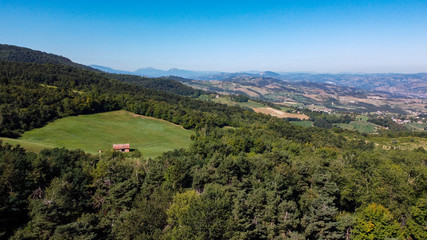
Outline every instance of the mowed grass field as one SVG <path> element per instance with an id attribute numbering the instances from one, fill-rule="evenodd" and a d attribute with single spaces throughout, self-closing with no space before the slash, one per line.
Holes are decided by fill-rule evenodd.
<path id="1" fill-rule="evenodd" d="M 28 141 L 17 139 L 15 139 L 0 137 L 0 140 L 4 143 L 2 144 L 7 143 L 11 145 L 19 145 L 28 151 L 37 153 L 46 148 L 54 148 L 55 146 L 48 145 L 46 144 Z"/>
<path id="2" fill-rule="evenodd" d="M 24 133 L 19 139 L 14 139 L 2 138 L 3 141 L 11 144 L 18 144 L 30 151 L 37 152 L 46 147 L 64 147 L 70 149 L 81 149 L 87 152 L 95 154 L 100 150 L 107 151 L 111 151 L 113 143 L 130 143 L 130 149 L 137 149 L 142 152 L 143 157 L 153 157 L 158 156 L 162 153 L 170 150 L 189 147 L 191 141 L 190 137 L 193 131 L 183 129 L 182 127 L 163 120 L 141 116 L 123 110 L 89 115 L 84 115 L 69 117 L 57 120 L 41 128 L 32 130 Z"/>

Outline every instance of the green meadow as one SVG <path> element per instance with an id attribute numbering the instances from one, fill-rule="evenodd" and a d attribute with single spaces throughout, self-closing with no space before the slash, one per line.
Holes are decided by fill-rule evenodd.
<path id="1" fill-rule="evenodd" d="M 425 123 L 411 123 L 403 125 L 410 130 L 413 131 L 425 131 L 427 128 L 427 124 Z"/>
<path id="2" fill-rule="evenodd" d="M 228 105 L 233 106 L 237 106 L 251 108 L 257 108 L 266 107 L 266 105 L 250 100 L 247 102 L 238 102 L 234 101 L 228 96 L 223 96 L 219 98 L 214 98 L 213 101 L 219 103 Z"/>
<path id="3" fill-rule="evenodd" d="M 339 124 L 335 124 L 339 127 L 345 129 L 352 130 L 356 130 L 362 133 L 374 133 L 378 130 L 375 129 L 380 126 L 361 120 L 357 120 L 359 121 L 353 121 L 348 124 L 342 124 L 344 123 Z"/>
<path id="4" fill-rule="evenodd" d="M 190 137 L 193 131 L 183 129 L 182 127 L 163 120 L 145 117 L 122 110 L 117 111 L 87 115 L 73 116 L 54 121 L 41 128 L 35 129 L 24 133 L 20 138 L 16 139 L 0 138 L 5 142 L 12 144 L 18 144 L 30 151 L 37 152 L 46 147 L 64 147 L 70 149 L 81 149 L 89 153 L 97 154 L 99 150 L 106 151 L 112 151 L 112 147 L 113 143 L 130 143 L 130 149 L 137 149 L 142 153 L 143 157 L 153 157 L 161 155 L 163 152 L 181 148 L 188 148 L 191 142 Z"/>

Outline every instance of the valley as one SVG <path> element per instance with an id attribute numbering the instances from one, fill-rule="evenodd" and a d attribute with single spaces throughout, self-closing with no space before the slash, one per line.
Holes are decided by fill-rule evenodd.
<path id="1" fill-rule="evenodd" d="M 381 126 L 366 121 L 372 118 L 385 118 L 390 119 L 396 123 L 402 125 L 402 129 L 406 129 L 412 131 L 426 131 L 427 127 L 427 99 L 397 96 L 390 93 L 371 91 L 322 83 L 302 82 L 286 82 L 277 79 L 257 77 L 237 77 L 220 81 L 184 80 L 180 80 L 189 86 L 210 92 L 217 92 L 225 96 L 230 95 L 245 95 L 254 100 L 258 100 L 262 102 L 270 102 L 276 105 L 275 109 L 266 110 L 265 105 L 256 107 L 250 106 L 254 111 L 266 113 L 274 116 L 288 118 L 299 118 L 304 121 L 309 118 L 301 118 L 297 115 L 288 115 L 291 114 L 297 114 L 303 111 L 304 109 L 316 112 L 322 112 L 327 114 L 338 115 L 350 112 L 362 115 L 357 120 L 354 118 L 352 124 L 336 124 L 334 126 L 346 129 L 360 131 L 366 133 L 375 133 L 387 126 Z M 246 103 L 237 103 L 244 107 Z M 213 101 L 221 101 L 217 99 Z"/>
<path id="2" fill-rule="evenodd" d="M 224 94 L 244 94 L 251 97 L 279 104 L 304 108 L 321 111 L 354 111 L 364 113 L 373 113 L 378 111 L 415 116 L 427 113 L 427 99 L 411 98 L 395 96 L 390 93 L 364 90 L 355 88 L 335 85 L 325 83 L 303 82 L 287 82 L 277 79 L 257 77 L 259 78 L 248 77 L 240 78 L 206 81 L 194 80 L 182 81 L 187 85 L 207 91 L 215 91 Z"/>

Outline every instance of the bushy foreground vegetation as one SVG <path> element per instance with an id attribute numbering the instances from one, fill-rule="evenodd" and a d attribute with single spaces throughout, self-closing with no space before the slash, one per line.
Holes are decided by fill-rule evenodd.
<path id="1" fill-rule="evenodd" d="M 375 147 L 368 137 L 353 133 L 350 138 L 338 131 L 295 126 L 284 120 L 225 105 L 202 101 L 119 82 L 93 72 L 60 65 L 0 62 L 0 90 L 1 136 L 17 136 L 30 129 L 42 126 L 49 121 L 66 116 L 123 109 L 139 114 L 160 118 L 195 130 L 191 148 L 168 152 L 157 158 L 145 160 L 129 160 L 119 153 L 109 153 L 99 156 L 88 155 L 83 152 L 60 149 L 43 150 L 39 154 L 29 153 L 18 147 L 3 144 L 0 148 L 0 238 L 23 239 L 384 239 L 390 238 L 407 239 L 427 239 L 427 152 L 422 148 L 411 150 L 386 150 Z"/>
<path id="2" fill-rule="evenodd" d="M 127 160 L 120 153 L 108 153 L 99 157 L 90 156 L 82 152 L 63 149 L 43 150 L 40 154 L 27 153 L 18 147 L 4 146 L 0 149 L 1 189 L 1 231 L 4 237 L 12 234 L 12 239 L 172 239 L 344 239 L 384 239 L 393 237 L 403 239 L 426 239 L 427 209 L 426 192 L 427 186 L 426 151 L 378 150 L 365 143 L 349 143 L 341 149 L 332 146 L 316 147 L 311 144 L 301 144 L 285 139 L 278 134 L 263 128 L 252 127 L 239 129 L 205 129 L 199 133 L 190 149 L 169 152 L 156 159 L 133 161 Z"/>

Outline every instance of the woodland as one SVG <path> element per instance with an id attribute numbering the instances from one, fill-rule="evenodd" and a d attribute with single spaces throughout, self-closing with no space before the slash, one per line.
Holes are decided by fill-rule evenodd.
<path id="1" fill-rule="evenodd" d="M 27 151 L 19 146 L 0 144 L 0 238 L 5 239 L 392 239 L 427 239 L 427 151 L 422 146 L 411 150 L 395 148 L 385 149 L 377 146 L 370 140 L 370 136 L 335 128 L 303 127 L 293 125 L 289 121 L 240 108 L 195 99 L 201 92 L 169 79 L 155 79 L 109 74 L 69 65 L 1 58 L 0 64 L 0 137 L 18 137 L 24 132 L 44 125 L 58 118 L 123 109 L 134 113 L 166 120 L 195 131 L 190 148 L 167 152 L 156 158 L 135 158 L 118 152 L 107 152 L 100 155 L 91 155 L 79 150 L 46 149 L 37 154 Z M 384 137 L 397 138 L 403 134 L 407 137 L 427 137 L 408 132 L 399 134 L 398 130 L 383 132 Z M 319 123 L 347 121 L 312 115 Z"/>

